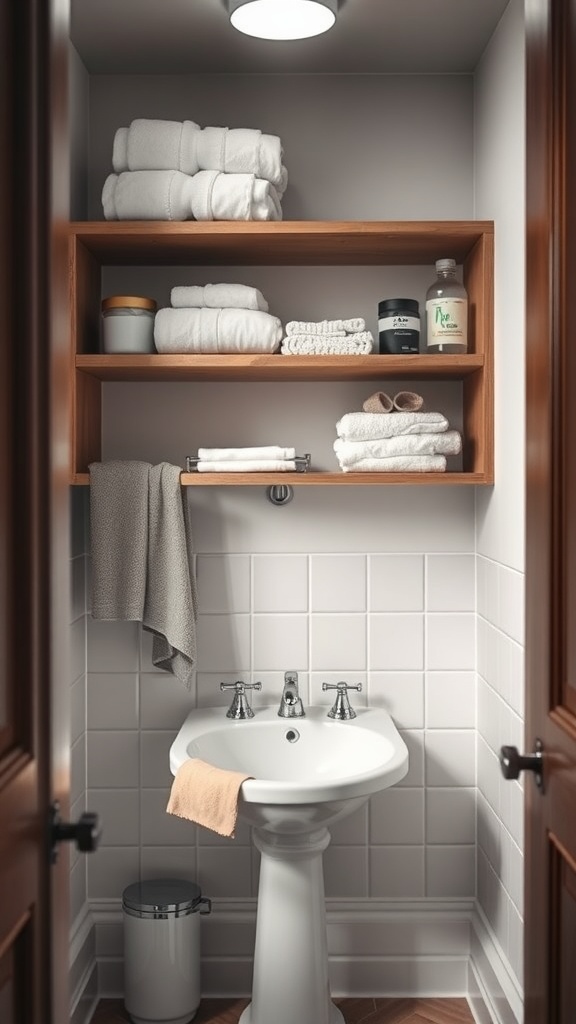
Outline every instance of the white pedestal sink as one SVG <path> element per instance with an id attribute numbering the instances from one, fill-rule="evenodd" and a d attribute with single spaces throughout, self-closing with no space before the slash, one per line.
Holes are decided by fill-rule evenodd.
<path id="1" fill-rule="evenodd" d="M 278 717 L 276 707 L 255 709 L 255 718 L 244 721 L 228 720 L 222 707 L 192 710 L 170 749 L 170 767 L 174 775 L 184 761 L 193 756 L 225 769 L 247 772 L 255 777 L 242 784 L 238 814 L 254 827 L 253 840 L 261 855 L 252 1000 L 242 1015 L 240 1024 L 343 1024 L 343 1016 L 330 1000 L 322 856 L 331 839 L 327 826 L 361 806 L 371 795 L 400 781 L 408 771 L 408 751 L 387 711 L 379 708 L 360 708 L 352 721 L 335 721 L 327 717 L 328 707 L 307 707 L 305 718 L 285 719 Z"/>

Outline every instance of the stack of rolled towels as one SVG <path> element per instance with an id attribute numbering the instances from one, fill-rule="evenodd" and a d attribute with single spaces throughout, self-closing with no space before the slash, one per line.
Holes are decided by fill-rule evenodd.
<path id="1" fill-rule="evenodd" d="M 274 221 L 282 219 L 281 200 L 287 185 L 287 171 L 283 163 L 283 150 L 280 138 L 255 129 L 215 127 L 202 128 L 192 120 L 182 122 L 138 118 L 115 132 L 113 147 L 113 172 L 108 176 L 103 187 L 102 200 L 105 220 L 163 220 L 176 221 L 195 220 Z"/>
<path id="2" fill-rule="evenodd" d="M 171 290 L 171 306 L 160 309 L 156 315 L 154 325 L 154 340 L 157 351 L 164 354 L 271 354 L 278 349 L 282 335 L 282 325 L 279 319 L 268 312 L 268 304 L 260 290 L 243 284 L 218 283 L 201 286 L 177 286 Z"/>
<path id="3" fill-rule="evenodd" d="M 336 428 L 338 436 L 333 446 L 342 471 L 346 473 L 361 472 L 446 472 L 447 455 L 457 455 L 461 450 L 461 435 L 457 430 L 449 429 L 449 422 L 442 413 L 422 411 L 423 398 L 413 392 L 400 392 L 392 399 L 384 393 L 380 392 L 367 399 L 362 411 L 346 413 L 338 422 Z"/>
<path id="4" fill-rule="evenodd" d="M 373 348 L 373 337 L 370 331 L 366 330 L 365 320 L 360 317 L 346 319 L 338 319 L 315 322 L 289 321 L 285 327 L 285 336 L 282 341 L 281 353 L 285 355 L 366 355 L 371 353 Z"/>
<path id="5" fill-rule="evenodd" d="M 295 448 L 270 445 L 271 446 L 227 448 L 199 448 L 197 468 L 199 472 L 229 473 L 234 472 L 271 472 L 296 471 L 296 457 Z"/>

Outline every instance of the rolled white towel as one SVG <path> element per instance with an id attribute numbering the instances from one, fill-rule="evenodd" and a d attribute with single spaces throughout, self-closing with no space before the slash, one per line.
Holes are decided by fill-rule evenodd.
<path id="1" fill-rule="evenodd" d="M 161 170 L 140 170 L 108 175 L 103 188 L 102 199 L 104 215 L 107 220 L 165 220 L 169 221 L 202 220 L 280 220 L 282 216 L 278 195 L 271 184 L 247 174 L 229 175 L 214 171 L 202 171 L 191 177 L 179 171 Z"/>
<path id="2" fill-rule="evenodd" d="M 296 463 L 292 460 L 230 460 L 228 461 L 202 461 L 198 462 L 197 467 L 198 472 L 230 473 L 235 472 L 239 473 L 246 472 L 296 472 Z"/>
<path id="3" fill-rule="evenodd" d="M 336 430 L 339 437 L 349 441 L 362 441 L 393 437 L 399 435 L 442 433 L 448 430 L 449 422 L 440 412 L 422 412 L 406 413 L 396 412 L 392 414 L 379 413 L 352 412 L 344 415 L 336 424 Z"/>
<path id="4" fill-rule="evenodd" d="M 171 291 L 171 305 L 176 308 L 197 307 L 222 308 L 239 308 L 257 310 L 268 312 L 268 304 L 259 289 L 241 284 L 233 284 L 220 283 L 201 286 L 174 286 Z"/>
<path id="5" fill-rule="evenodd" d="M 350 333 L 364 332 L 366 328 L 365 321 L 362 317 L 345 319 L 325 320 L 318 322 L 310 322 L 290 321 L 285 326 L 286 335 L 344 335 Z"/>
<path id="6" fill-rule="evenodd" d="M 209 220 L 274 221 L 283 219 L 279 194 L 269 181 L 260 179 L 249 173 L 225 173 L 213 170 L 202 170 L 191 178 L 191 203 L 194 219 L 199 220 Z"/>
<path id="7" fill-rule="evenodd" d="M 119 128 L 115 134 L 113 146 L 113 168 L 116 173 L 139 170 L 179 170 L 191 176 L 202 170 L 214 170 L 230 173 L 250 173 L 275 185 L 278 192 L 283 195 L 287 184 L 287 171 L 283 164 L 283 151 L 280 138 L 266 134 L 256 129 L 230 129 L 223 127 L 210 127 L 203 129 L 193 121 L 180 122 L 154 119 L 134 119 L 129 127 Z"/>
<path id="8" fill-rule="evenodd" d="M 168 307 L 159 310 L 154 321 L 154 338 L 157 351 L 161 353 L 270 353 L 277 351 L 282 334 L 282 326 L 279 319 L 263 311 L 239 309 L 184 308 L 176 309 Z"/>
<path id="9" fill-rule="evenodd" d="M 185 221 L 193 218 L 192 203 L 192 178 L 178 171 L 162 170 L 126 171 L 120 174 L 110 174 L 105 181 L 102 194 L 103 209 L 106 220 L 152 220 Z"/>
<path id="10" fill-rule="evenodd" d="M 294 447 L 271 446 L 226 448 L 198 448 L 198 457 L 199 461 L 235 461 L 290 460 L 294 460 L 297 454 Z"/>
<path id="11" fill-rule="evenodd" d="M 351 466 L 346 465 L 342 467 L 343 473 L 366 472 L 444 472 L 446 468 L 446 457 L 442 455 L 419 456 L 409 455 L 403 455 L 384 459 L 363 459 Z"/>
<path id="12" fill-rule="evenodd" d="M 457 455 L 461 450 L 461 434 L 455 430 L 448 430 L 443 433 L 405 434 L 382 439 L 359 441 L 349 441 L 337 438 L 333 446 L 341 466 L 353 466 L 361 460 L 372 459 L 386 459 L 391 457 L 409 455 Z"/>
<path id="13" fill-rule="evenodd" d="M 283 338 L 281 352 L 285 355 L 367 355 L 372 352 L 373 344 L 373 335 L 369 332 L 359 332 L 355 334 L 335 335 L 293 335 Z"/>

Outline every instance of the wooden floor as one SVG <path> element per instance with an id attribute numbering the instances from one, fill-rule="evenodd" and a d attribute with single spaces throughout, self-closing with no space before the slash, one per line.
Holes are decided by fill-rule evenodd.
<path id="1" fill-rule="evenodd" d="M 475 1024 L 466 999 L 461 998 L 422 999 L 404 998 L 337 998 L 333 1001 L 339 1006 L 347 1024 Z M 228 999 L 207 999 L 202 1000 L 193 1024 L 237 1024 L 242 1011 L 248 1003 L 248 999 L 232 998 Z M 101 1000 L 90 1024 L 126 1024 L 130 1019 L 124 1008 L 121 1000 Z"/>

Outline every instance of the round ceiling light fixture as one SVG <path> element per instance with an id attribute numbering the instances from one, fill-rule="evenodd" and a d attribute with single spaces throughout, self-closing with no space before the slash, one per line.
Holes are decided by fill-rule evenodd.
<path id="1" fill-rule="evenodd" d="M 337 0 L 228 0 L 231 25 L 240 31 L 255 37 L 273 40 L 285 40 L 309 38 L 327 31 L 336 23 Z"/>

